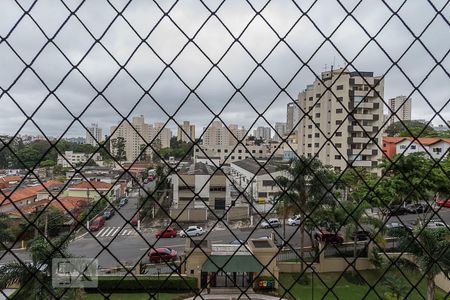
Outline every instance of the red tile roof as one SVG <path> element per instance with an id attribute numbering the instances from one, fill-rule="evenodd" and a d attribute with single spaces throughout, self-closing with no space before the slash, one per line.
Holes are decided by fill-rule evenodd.
<path id="1" fill-rule="evenodd" d="M 36 196 L 38 191 L 42 190 L 45 187 L 49 187 L 53 185 L 62 184 L 62 182 L 54 180 L 49 180 L 49 181 L 34 186 L 26 187 L 19 188 L 13 191 L 5 193 L 6 195 L 10 197 L 11 201 L 15 202 L 34 197 Z M 1 193 L 0 196 L 0 204 L 2 203 L 5 198 Z M 8 205 L 10 204 L 8 200 L 3 203 L 3 205 Z"/>
<path id="2" fill-rule="evenodd" d="M 416 142 L 425 145 L 431 145 L 436 143 L 442 141 L 449 143 L 450 143 L 450 138 L 439 138 L 429 137 L 425 137 L 423 138 L 418 138 L 414 141 Z M 390 143 L 394 143 L 396 144 L 406 139 L 413 142 L 414 138 L 412 137 L 383 137 L 383 142 Z"/>
<path id="3" fill-rule="evenodd" d="M 8 176 L 4 176 L 0 178 L 0 182 L 2 181 L 8 183 L 15 182 L 19 182 L 22 178 L 21 176 L 11 175 L 6 175 Z"/>
<path id="4" fill-rule="evenodd" d="M 65 212 L 66 210 L 70 210 L 78 206 L 78 207 L 89 202 L 89 198 L 85 197 L 62 197 L 57 200 L 56 199 L 52 200 L 52 201 L 51 205 Z"/>
<path id="5" fill-rule="evenodd" d="M 73 185 L 68 188 L 73 189 L 94 189 L 94 188 L 98 190 L 107 190 L 111 188 L 112 186 L 112 184 L 100 181 L 92 181 L 86 182 L 88 181 L 84 181 Z"/>

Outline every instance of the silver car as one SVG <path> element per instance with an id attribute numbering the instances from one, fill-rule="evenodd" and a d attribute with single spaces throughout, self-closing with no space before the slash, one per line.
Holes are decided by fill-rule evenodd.
<path id="1" fill-rule="evenodd" d="M 278 218 L 271 218 L 266 221 L 264 221 L 261 223 L 261 227 L 266 229 L 269 228 L 274 228 L 282 226 Z"/>
<path id="2" fill-rule="evenodd" d="M 199 236 L 205 233 L 202 227 L 194 225 L 195 226 L 189 226 L 189 227 L 185 229 L 180 231 L 179 233 L 180 237 L 193 236 Z"/>

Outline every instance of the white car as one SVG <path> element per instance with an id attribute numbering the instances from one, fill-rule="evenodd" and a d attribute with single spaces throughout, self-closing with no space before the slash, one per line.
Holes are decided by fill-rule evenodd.
<path id="1" fill-rule="evenodd" d="M 288 225 L 293 226 L 299 226 L 300 224 L 300 215 L 295 215 L 297 216 L 294 216 L 288 219 Z"/>
<path id="2" fill-rule="evenodd" d="M 185 229 L 180 231 L 179 233 L 180 237 L 193 236 L 199 236 L 203 234 L 204 232 L 203 228 L 199 226 L 193 225 L 195 226 L 189 226 L 189 227 Z"/>
<path id="3" fill-rule="evenodd" d="M 446 228 L 446 224 L 444 222 L 438 221 L 430 221 L 427 225 L 428 228 Z"/>
<path id="4" fill-rule="evenodd" d="M 266 221 L 264 221 L 261 223 L 261 227 L 266 229 L 269 228 L 274 228 L 282 226 L 278 218 L 271 218 Z"/>

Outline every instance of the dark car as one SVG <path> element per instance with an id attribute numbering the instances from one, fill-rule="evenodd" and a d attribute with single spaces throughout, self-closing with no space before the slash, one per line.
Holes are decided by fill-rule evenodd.
<path id="1" fill-rule="evenodd" d="M 334 233 L 324 229 L 319 229 L 316 233 L 315 231 L 314 238 L 318 241 L 324 242 L 327 244 L 341 244 L 344 242 L 344 238 L 338 233 Z"/>
<path id="2" fill-rule="evenodd" d="M 111 218 L 115 213 L 114 209 L 112 208 L 107 208 L 103 213 L 103 217 L 107 220 Z"/>
<path id="3" fill-rule="evenodd" d="M 158 238 L 175 238 L 177 235 L 177 231 L 171 227 L 168 227 L 168 228 L 161 230 L 160 230 L 155 233 L 155 237 Z"/>
<path id="4" fill-rule="evenodd" d="M 151 250 L 148 255 L 149 257 L 150 262 L 158 262 L 175 260 L 177 256 L 177 251 L 173 249 L 169 248 L 157 248 Z"/>
<path id="5" fill-rule="evenodd" d="M 404 206 L 400 205 L 391 205 L 387 211 L 390 216 L 396 216 L 405 215 L 409 213 L 408 209 Z"/>
<path id="6" fill-rule="evenodd" d="M 425 204 L 421 203 L 416 203 L 414 204 L 410 204 L 406 206 L 406 210 L 407 209 L 409 213 L 414 214 L 416 214 L 428 212 L 429 208 L 429 206 Z"/>
<path id="7" fill-rule="evenodd" d="M 361 241 L 369 240 L 370 238 L 370 233 L 364 230 L 359 230 L 355 232 L 351 238 L 352 240 Z"/>

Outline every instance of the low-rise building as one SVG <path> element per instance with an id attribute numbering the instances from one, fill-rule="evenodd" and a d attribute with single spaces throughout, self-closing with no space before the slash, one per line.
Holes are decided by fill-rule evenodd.
<path id="1" fill-rule="evenodd" d="M 269 199 L 276 197 L 276 195 L 280 190 L 274 179 L 282 175 L 282 171 L 276 166 L 270 163 L 266 163 L 265 161 L 259 161 L 249 158 L 244 160 L 236 161 L 230 164 L 230 174 L 235 184 L 246 191 L 254 201 L 258 201 L 260 203 L 267 203 Z"/>
<path id="2" fill-rule="evenodd" d="M 110 183 L 99 181 L 83 181 L 78 183 L 70 185 L 64 192 L 64 196 L 69 197 L 77 197 L 90 198 L 96 201 L 103 197 L 107 198 L 111 201 L 120 198 L 120 189 L 119 185 L 114 185 L 114 186 Z"/>
<path id="3" fill-rule="evenodd" d="M 186 207 L 191 208 L 204 208 L 207 204 L 211 209 L 224 210 L 231 202 L 231 198 L 227 189 L 227 184 L 228 180 L 222 170 L 200 162 L 196 162 L 183 167 L 176 173 L 172 175 L 173 201 L 172 207 L 175 209 L 182 209 Z"/>
<path id="4" fill-rule="evenodd" d="M 87 153 L 79 153 L 71 151 L 65 151 L 63 155 L 58 154 L 57 163 L 59 165 L 60 165 L 65 168 L 69 168 L 72 166 L 74 167 L 87 162 L 90 157 L 92 156 L 92 160 L 97 163 L 102 161 L 102 156 L 98 153 L 93 154 Z"/>
<path id="5" fill-rule="evenodd" d="M 421 152 L 429 153 L 429 155 L 435 159 L 440 159 L 443 155 L 448 155 L 450 146 L 450 138 L 419 138 L 415 139 L 411 137 L 383 137 L 383 151 L 385 156 L 392 158 L 395 154 L 399 154 L 404 153 L 405 156 L 412 153 Z"/>

